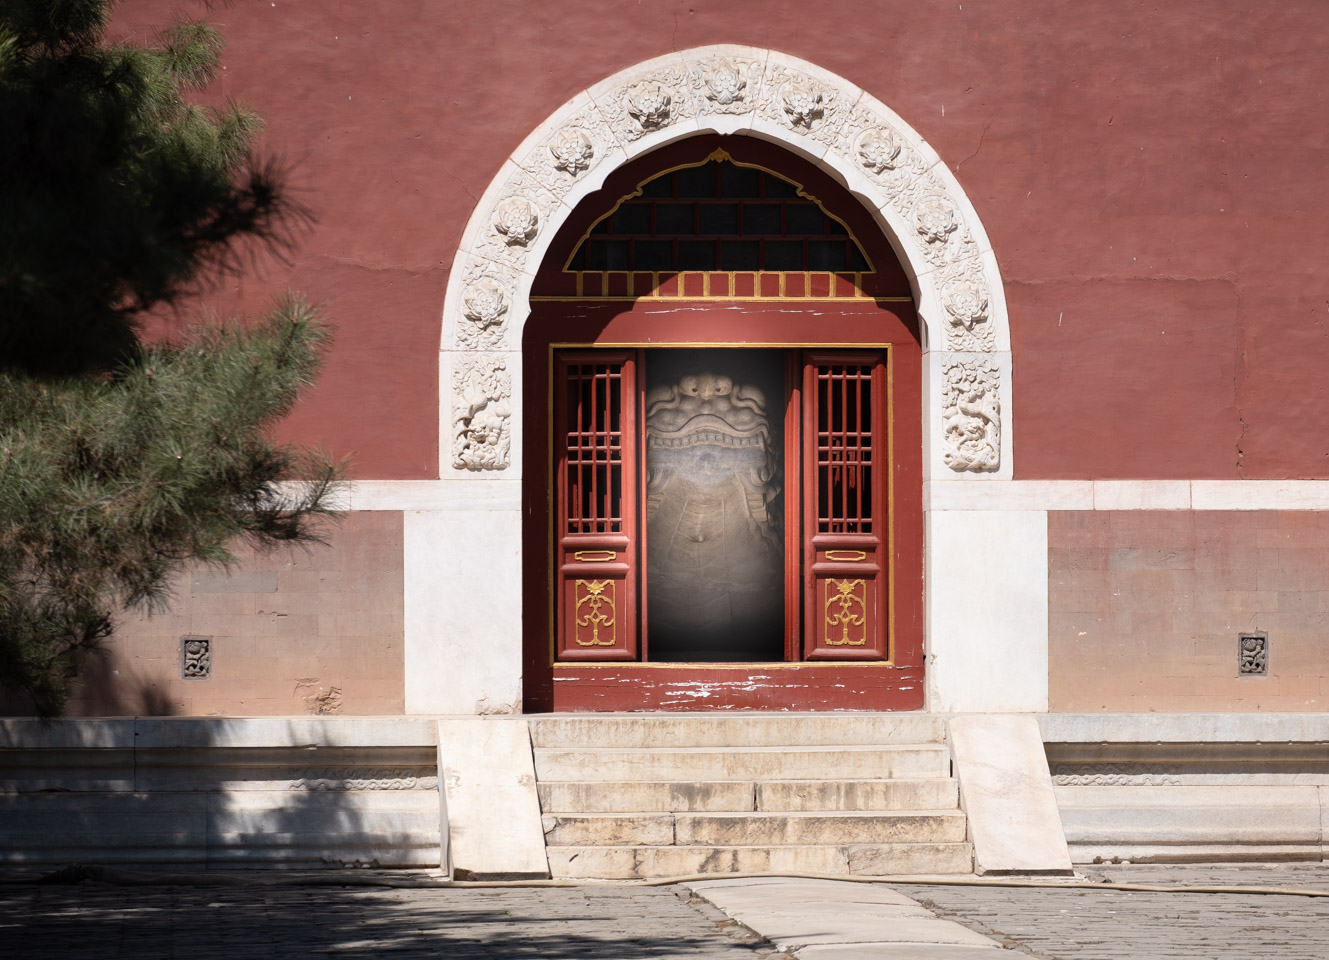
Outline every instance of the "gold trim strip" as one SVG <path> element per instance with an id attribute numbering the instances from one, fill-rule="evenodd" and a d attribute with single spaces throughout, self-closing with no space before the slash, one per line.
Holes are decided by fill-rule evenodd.
<path id="1" fill-rule="evenodd" d="M 840 562 L 861 562 L 866 560 L 868 555 L 865 551 L 857 550 L 826 550 L 824 554 L 825 559 L 829 561 Z"/>
<path id="2" fill-rule="evenodd" d="M 920 666 L 898 667 L 892 660 L 826 660 L 745 662 L 621 661 L 588 660 L 584 661 L 555 661 L 550 664 L 555 670 L 592 669 L 620 669 L 641 670 L 656 669 L 741 670 L 752 672 L 767 670 L 802 669 L 879 668 L 888 667 L 900 670 L 924 669 Z"/>
<path id="3" fill-rule="evenodd" d="M 611 550 L 580 550 L 574 552 L 573 557 L 575 561 L 582 562 L 606 562 L 613 561 L 617 556 L 617 551 Z"/>
<path id="4" fill-rule="evenodd" d="M 664 300 L 670 303 L 696 302 L 715 303 L 863 303 L 874 302 L 878 304 L 893 303 L 914 303 L 914 298 L 902 296 L 880 297 L 790 297 L 780 296 L 762 297 L 758 296 L 744 297 L 735 296 L 727 297 L 683 296 L 654 297 L 649 295 L 637 296 L 575 296 L 533 295 L 529 298 L 531 302 L 634 302 L 642 300 Z"/>

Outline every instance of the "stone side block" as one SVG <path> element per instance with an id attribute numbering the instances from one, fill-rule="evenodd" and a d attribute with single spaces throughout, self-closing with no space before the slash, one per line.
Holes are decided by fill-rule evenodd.
<path id="1" fill-rule="evenodd" d="M 929 814 L 848 812 L 837 814 L 815 813 L 771 814 L 679 814 L 674 828 L 678 845 L 829 844 L 851 842 L 866 843 L 896 843 L 959 842 L 965 840 L 965 817 L 958 810 Z"/>
<path id="2" fill-rule="evenodd" d="M 1158 713 L 1139 713 L 1049 714 L 1038 717 L 1038 721 L 1044 741 L 1049 744 L 1095 743 L 1172 743 L 1189 744 L 1242 743 L 1275 744 L 1296 742 L 1311 745 L 1329 744 L 1329 713 L 1315 713 L 1222 714 L 1216 713 L 1172 714 Z"/>
<path id="3" fill-rule="evenodd" d="M 1186 480 L 1152 481 L 1095 480 L 1093 484 L 1093 510 L 1188 510 L 1191 504 L 1191 482 Z"/>
<path id="4" fill-rule="evenodd" d="M 1258 844 L 1245 844 L 1144 845 L 1138 844 L 1070 844 L 1073 861 L 1078 864 L 1089 864 L 1113 862 L 1148 863 L 1299 862 L 1319 862 L 1323 859 L 1321 844 Z"/>
<path id="5" fill-rule="evenodd" d="M 546 844 L 553 846 L 582 845 L 670 845 L 675 841 L 674 818 L 669 814 L 647 815 L 547 815 L 543 818 Z"/>
<path id="6" fill-rule="evenodd" d="M 138 718 L 134 720 L 134 745 L 138 748 L 196 749 L 203 748 L 291 748 L 350 747 L 371 744 L 375 747 L 408 746 L 433 746 L 435 742 L 435 721 L 406 717 L 284 717 L 228 718 L 176 717 L 172 718 Z"/>
<path id="7" fill-rule="evenodd" d="M 1048 514 L 1041 511 L 932 511 L 927 517 L 927 534 L 931 542 L 926 576 L 929 584 L 926 613 L 930 650 L 927 677 L 929 709 L 940 712 L 1036 712 L 1048 709 Z"/>
<path id="8" fill-rule="evenodd" d="M 967 874 L 972 871 L 974 862 L 972 847 L 968 842 L 942 843 L 866 844 L 854 845 L 847 847 L 849 874 L 869 876 L 889 876 L 939 874 Z"/>
<path id="9" fill-rule="evenodd" d="M 960 789 L 961 803 L 968 816 L 970 837 L 974 847 L 975 868 L 978 873 L 1071 873 L 1071 861 L 1037 721 L 1030 715 L 970 715 L 951 718 L 950 737 Z"/>
<path id="10" fill-rule="evenodd" d="M 541 808 L 546 814 L 589 812 L 668 812 L 745 811 L 754 809 L 754 783 L 741 781 L 702 782 L 694 781 L 659 781 L 655 782 L 542 782 L 537 785 Z"/>
<path id="11" fill-rule="evenodd" d="M 521 582 L 521 513 L 518 507 L 499 508 L 499 496 L 519 488 L 509 482 L 494 491 L 496 505 L 487 509 L 407 512 L 404 516 L 405 582 L 405 710 L 417 714 L 515 714 L 521 711 L 521 616 L 518 586 Z M 494 486 L 493 480 L 474 480 L 466 486 Z M 440 551 L 439 544 L 450 544 L 454 547 Z"/>
<path id="12" fill-rule="evenodd" d="M 439 802 L 437 790 L 361 790 L 317 792 L 271 791 L 208 795 L 207 856 L 208 865 L 233 865 L 265 863 L 299 866 L 376 865 L 384 867 L 419 867 L 439 865 Z"/>
<path id="13" fill-rule="evenodd" d="M 75 793 L 0 795 L 0 861 L 9 864 L 33 864 L 48 865 L 82 862 L 153 863 L 169 864 L 202 863 L 206 859 L 208 802 L 206 795 L 124 793 Z"/>
<path id="14" fill-rule="evenodd" d="M 134 789 L 146 792 L 167 791 L 183 792 L 212 791 L 372 789 L 434 789 L 436 785 L 436 749 L 432 746 L 374 748 L 368 747 L 163 749 L 138 751 L 134 762 Z"/>
<path id="15" fill-rule="evenodd" d="M 131 718 L 101 719 L 61 719 L 44 722 L 35 718 L 0 718 L 0 750 L 129 749 L 135 747 L 135 720 Z"/>
<path id="16" fill-rule="evenodd" d="M 99 792 L 133 791 L 135 782 L 135 759 L 133 750 L 116 748 L 58 749 L 0 750 L 0 794 L 12 793 Z"/>
<path id="17" fill-rule="evenodd" d="M 460 716 L 438 719 L 439 771 L 445 795 L 452 874 L 455 879 L 499 879 L 546 878 L 549 873 L 530 739 L 525 718 Z"/>
<path id="18" fill-rule="evenodd" d="M 756 784 L 756 810 L 771 812 L 862 810 L 869 811 L 900 810 L 931 810 L 954 809 L 958 807 L 958 789 L 956 781 L 948 777 L 911 780 L 862 780 L 858 781 L 814 780 L 765 782 Z"/>
<path id="19" fill-rule="evenodd" d="M 1135 847 L 1254 846 L 1274 847 L 1322 843 L 1320 788 L 1312 786 L 1063 786 L 1055 788 L 1068 842 L 1078 846 L 1112 846 L 1119 849 L 1116 855 L 1136 859 L 1132 854 L 1119 852 Z"/>

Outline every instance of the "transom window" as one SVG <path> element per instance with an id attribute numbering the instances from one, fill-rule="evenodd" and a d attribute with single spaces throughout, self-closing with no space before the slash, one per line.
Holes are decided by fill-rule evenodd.
<path id="1" fill-rule="evenodd" d="M 822 271 L 862 273 L 873 268 L 843 222 L 828 213 L 797 184 L 755 166 L 741 165 L 719 150 L 700 165 L 678 168 L 654 177 L 596 222 L 564 268 L 571 271 Z"/>

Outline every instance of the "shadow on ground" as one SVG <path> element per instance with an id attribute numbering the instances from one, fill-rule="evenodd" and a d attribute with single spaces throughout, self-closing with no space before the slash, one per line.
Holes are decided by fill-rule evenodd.
<path id="1" fill-rule="evenodd" d="M 95 958 L 279 958 L 329 954 L 347 958 L 444 958 L 462 960 L 609 958 L 616 960 L 686 957 L 744 960 L 771 955 L 771 946 L 729 923 L 692 907 L 671 889 L 608 885 L 576 888 L 455 888 L 422 890 L 271 886 L 254 876 L 252 885 L 217 887 L 125 887 L 88 883 L 58 886 L 0 885 L 0 955 L 12 960 L 34 957 Z"/>

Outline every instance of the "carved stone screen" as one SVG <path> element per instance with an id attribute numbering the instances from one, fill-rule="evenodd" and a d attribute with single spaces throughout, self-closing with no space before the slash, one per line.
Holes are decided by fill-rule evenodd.
<path id="1" fill-rule="evenodd" d="M 785 353 L 777 350 L 739 349 L 671 349 L 647 351 L 645 413 L 647 634 L 651 661 L 776 661 L 784 659 L 783 425 L 785 400 Z"/>

